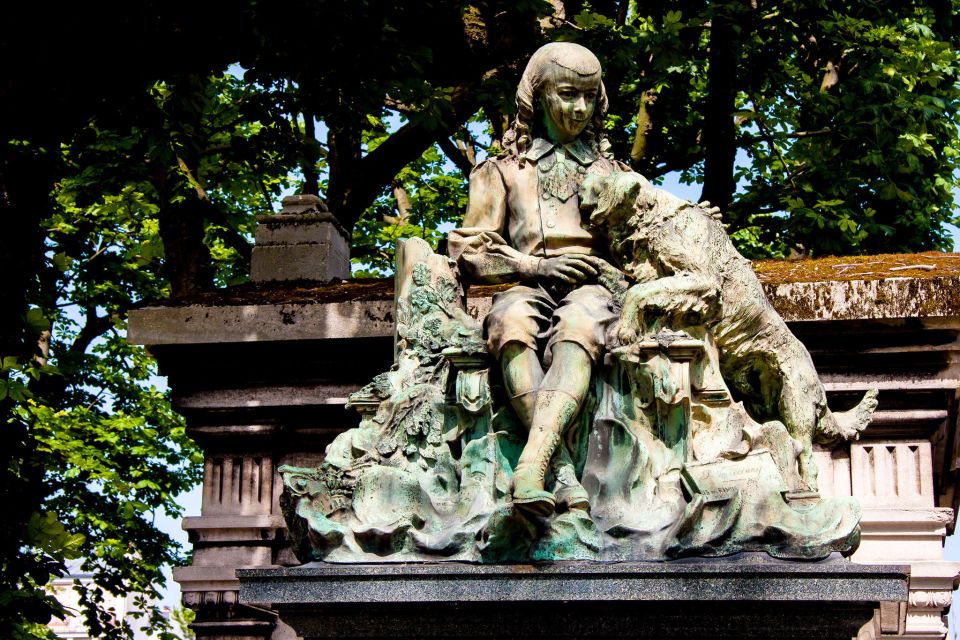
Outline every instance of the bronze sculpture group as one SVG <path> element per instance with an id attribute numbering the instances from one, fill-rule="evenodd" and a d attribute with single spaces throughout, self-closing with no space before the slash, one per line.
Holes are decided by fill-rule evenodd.
<path id="1" fill-rule="evenodd" d="M 554 42 L 539 49 L 529 61 L 517 92 L 518 115 L 503 142 L 504 152 L 479 164 L 471 174 L 469 202 L 462 227 L 449 234 L 450 259 L 435 254 L 420 240 L 397 248 L 397 357 L 394 367 L 350 398 L 364 416 L 360 426 L 336 438 L 320 468 L 281 468 L 285 485 L 283 504 L 301 559 L 347 562 L 451 559 L 488 562 L 576 559 L 654 559 L 760 550 L 785 558 L 816 558 L 856 548 L 860 508 L 852 498 L 821 499 L 817 494 L 812 441 L 856 438 L 869 422 L 877 402 L 873 391 L 851 412 L 832 414 L 808 353 L 769 304 L 749 264 L 733 247 L 713 209 L 684 201 L 658 189 L 610 157 L 601 132 L 607 101 L 598 58 L 580 45 Z M 482 326 L 464 312 L 461 287 L 469 283 L 519 283 L 497 294 Z"/>

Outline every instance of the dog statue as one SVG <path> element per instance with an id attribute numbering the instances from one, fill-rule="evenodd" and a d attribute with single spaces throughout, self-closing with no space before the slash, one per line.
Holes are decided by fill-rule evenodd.
<path id="1" fill-rule="evenodd" d="M 719 350 L 721 375 L 742 399 L 757 420 L 781 419 L 792 437 L 803 445 L 797 465 L 804 490 L 817 490 L 817 468 L 812 455 L 814 440 L 826 444 L 856 439 L 872 419 L 877 403 L 877 390 L 870 390 L 855 408 L 846 412 L 832 412 L 827 405 L 826 393 L 809 354 L 768 301 L 749 261 L 737 252 L 719 219 L 718 211 L 707 204 L 694 205 L 653 186 L 638 173 L 624 171 L 605 176 L 591 176 L 582 184 L 581 211 L 589 215 L 590 224 L 606 230 L 613 258 L 635 282 L 626 293 L 616 338 L 624 345 L 637 341 L 651 314 L 679 317 L 688 312 L 710 328 Z"/>

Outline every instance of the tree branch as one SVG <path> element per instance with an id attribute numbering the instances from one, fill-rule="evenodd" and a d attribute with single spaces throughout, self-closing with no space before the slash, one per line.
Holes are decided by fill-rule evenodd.
<path id="1" fill-rule="evenodd" d="M 765 142 L 771 139 L 799 139 L 824 136 L 832 135 L 835 131 L 830 128 L 823 128 L 823 129 L 807 131 L 800 131 L 788 133 L 776 133 L 770 132 L 765 136 L 755 136 L 748 135 L 739 137 L 739 141 L 746 143 Z"/>
<path id="2" fill-rule="evenodd" d="M 446 136 L 441 136 L 437 142 L 441 149 L 448 158 L 460 169 L 463 174 L 468 176 L 472 170 L 474 165 L 466 155 L 463 149 L 459 148 L 451 139 Z"/>
<path id="3" fill-rule="evenodd" d="M 409 221 L 410 207 L 411 207 L 408 193 L 399 181 L 394 181 L 392 188 L 393 195 L 397 203 L 398 217 L 384 215 L 383 220 L 389 224 L 397 226 L 405 224 Z"/>
<path id="4" fill-rule="evenodd" d="M 394 99 L 387 95 L 384 99 L 384 104 L 387 108 L 395 110 L 402 114 L 407 115 L 413 114 L 417 111 L 416 107 L 410 104 Z"/>
<path id="5" fill-rule="evenodd" d="M 85 322 L 73 341 L 67 349 L 67 352 L 73 355 L 80 355 L 86 352 L 92 342 L 108 330 L 113 324 L 113 318 L 109 315 L 101 316 L 97 314 L 95 307 L 88 305 L 84 307 Z"/>
<path id="6" fill-rule="evenodd" d="M 777 157 L 787 175 L 788 181 L 795 192 L 797 187 L 794 177 L 785 158 L 782 154 L 779 148 L 775 142 L 762 116 L 757 108 L 755 99 L 751 95 L 750 99 L 754 110 L 757 114 L 756 122 L 761 133 L 761 137 L 766 141 L 771 150 Z"/>
<path id="7" fill-rule="evenodd" d="M 477 145 L 475 141 L 471 138 L 464 128 L 465 135 L 469 138 L 469 143 L 459 138 L 455 139 L 458 149 L 460 149 L 464 156 L 472 167 L 476 166 L 476 151 Z"/>
<path id="8" fill-rule="evenodd" d="M 621 27 L 625 25 L 628 14 L 628 8 L 631 0 L 620 0 L 617 10 L 616 24 Z"/>
<path id="9" fill-rule="evenodd" d="M 647 136 L 654 126 L 649 111 L 649 106 L 655 103 L 657 96 L 655 89 L 645 90 L 641 95 L 639 109 L 637 117 L 637 127 L 633 144 L 630 155 L 631 161 L 636 163 L 646 156 Z"/>
<path id="10" fill-rule="evenodd" d="M 691 153 L 683 157 L 674 159 L 672 162 L 662 162 L 643 174 L 649 179 L 654 179 L 675 171 L 681 171 L 689 168 L 699 160 L 699 154 Z"/>
<path id="11" fill-rule="evenodd" d="M 352 229 L 363 212 L 376 198 L 384 184 L 391 182 L 393 178 L 405 165 L 419 157 L 425 149 L 442 137 L 447 137 L 452 129 L 466 121 L 480 106 L 472 94 L 473 85 L 463 85 L 453 92 L 453 111 L 440 126 L 431 126 L 422 121 L 408 123 L 393 134 L 374 150 L 357 162 L 356 170 L 351 177 L 349 187 L 345 189 L 343 201 L 334 212 L 348 231 Z"/>
<path id="12" fill-rule="evenodd" d="M 312 151 L 315 138 L 314 114 L 311 110 L 305 109 L 302 114 L 304 119 L 304 126 L 303 137 L 301 140 L 302 148 L 301 167 L 304 177 L 304 182 L 300 192 L 304 194 L 319 195 L 319 176 L 316 167 L 316 159 Z"/>
<path id="13" fill-rule="evenodd" d="M 493 105 L 488 103 L 483 105 L 484 110 L 490 123 L 493 133 L 493 143 L 499 145 L 510 125 L 510 120 L 509 116 L 501 111 Z"/>

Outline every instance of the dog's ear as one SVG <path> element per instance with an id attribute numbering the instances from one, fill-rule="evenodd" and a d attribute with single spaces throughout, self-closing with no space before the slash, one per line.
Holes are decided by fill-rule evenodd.
<path id="1" fill-rule="evenodd" d="M 609 224 L 617 224 L 618 220 L 626 219 L 633 214 L 636 201 L 644 186 L 645 181 L 639 174 L 632 172 L 619 172 L 611 175 L 605 192 L 600 197 L 601 205 L 606 211 L 606 217 Z"/>
<path id="2" fill-rule="evenodd" d="M 640 194 L 647 182 L 640 174 L 634 173 L 622 174 L 629 177 L 622 180 L 623 186 L 622 190 L 623 194 L 621 202 L 628 202 L 632 205 Z"/>
<path id="3" fill-rule="evenodd" d="M 593 227 L 600 227 L 606 223 L 609 213 L 609 204 L 607 200 L 610 182 L 610 177 L 592 174 L 588 174 L 582 182 L 580 192 L 580 205 L 581 213 L 589 217 L 589 224 Z"/>
<path id="4" fill-rule="evenodd" d="M 580 189 L 580 208 L 583 213 L 592 215 L 598 205 L 598 199 L 605 187 L 605 177 L 594 174 L 588 174 L 582 181 Z"/>
<path id="5" fill-rule="evenodd" d="M 587 175 L 581 186 L 581 210 L 590 216 L 590 224 L 595 227 L 605 225 L 618 224 L 618 220 L 629 217 L 632 213 L 636 201 L 647 181 L 639 174 L 632 172 L 616 172 L 606 176 Z"/>

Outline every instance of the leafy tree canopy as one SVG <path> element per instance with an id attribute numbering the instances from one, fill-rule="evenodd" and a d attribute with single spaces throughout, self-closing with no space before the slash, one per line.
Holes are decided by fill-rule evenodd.
<path id="1" fill-rule="evenodd" d="M 734 242 L 750 257 L 944 249 L 949 245 L 944 223 L 956 220 L 952 191 L 958 186 L 958 1 L 699 1 L 571 0 L 378 2 L 373 0 L 205 3 L 142 1 L 117 12 L 77 3 L 50 16 L 35 2 L 8 9 L 0 42 L 0 209 L 5 227 L 0 236 L 0 408 L 3 497 L 10 510 L 0 528 L 0 635 L 42 633 L 41 624 L 62 612 L 42 588 L 68 558 L 82 557 L 96 579 L 82 599 L 91 628 L 113 638 L 130 632 L 100 606 L 102 593 L 151 592 L 179 551 L 152 523 L 152 511 L 177 511 L 175 496 L 198 480 L 198 454 L 165 395 L 149 385 L 155 368 L 143 351 L 124 342 L 125 312 L 136 303 L 238 283 L 246 277 L 255 214 L 271 210 L 283 191 L 292 188 L 321 195 L 354 238 L 353 254 L 358 276 L 389 272 L 395 238 L 417 234 L 434 242 L 463 215 L 466 175 L 486 153 L 493 153 L 513 111 L 513 92 L 527 56 L 547 40 L 573 40 L 592 48 L 604 64 L 611 107 L 606 129 L 616 155 L 653 180 L 678 170 L 689 183 L 702 183 L 703 197 L 720 206 Z"/>

